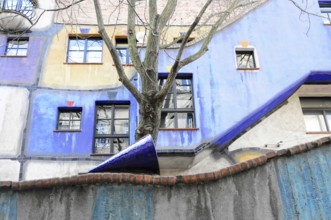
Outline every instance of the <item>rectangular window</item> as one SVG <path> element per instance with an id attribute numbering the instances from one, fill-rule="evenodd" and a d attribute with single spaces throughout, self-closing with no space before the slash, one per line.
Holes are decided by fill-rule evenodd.
<path id="1" fill-rule="evenodd" d="M 303 112 L 304 120 L 307 132 L 331 132 L 331 98 L 300 98 L 300 100 Z"/>
<path id="2" fill-rule="evenodd" d="M 195 122 L 194 107 L 192 87 L 192 76 L 178 75 L 176 78 L 174 83 L 170 90 L 166 96 L 162 106 L 161 119 L 161 123 L 160 128 L 195 128 Z M 159 87 L 162 88 L 166 81 L 166 77 L 161 77 L 160 75 L 159 80 Z"/>
<path id="3" fill-rule="evenodd" d="M 27 56 L 28 44 L 28 38 L 15 38 L 11 39 L 8 39 L 6 49 L 5 55 L 8 56 Z"/>
<path id="4" fill-rule="evenodd" d="M 70 63 L 101 63 L 102 61 L 102 54 L 103 40 L 99 37 L 84 37 L 77 36 L 73 37 L 70 37 L 69 40 L 68 45 L 67 62 Z"/>
<path id="5" fill-rule="evenodd" d="M 324 24 L 331 24 L 331 2 L 326 3 L 321 1 L 320 0 L 319 4 L 321 12 L 321 14 L 323 17 Z"/>
<path id="6" fill-rule="evenodd" d="M 103 103 L 97 102 L 96 107 L 96 119 L 95 128 L 94 149 L 94 153 L 101 154 L 115 154 L 125 149 L 129 144 L 129 126 L 130 122 L 129 117 L 129 103 L 125 104 L 107 103 L 108 102 Z"/>
<path id="7" fill-rule="evenodd" d="M 119 56 L 120 60 L 122 64 L 132 64 L 132 63 L 129 52 L 128 45 L 128 39 L 123 37 L 118 37 L 115 39 L 116 43 L 116 49 Z"/>
<path id="8" fill-rule="evenodd" d="M 65 131 L 80 130 L 81 124 L 82 108 L 76 107 L 60 107 L 58 110 L 58 117 L 57 130 L 61 131 Z"/>
<path id="9" fill-rule="evenodd" d="M 236 54 L 237 68 L 241 68 L 248 69 L 257 68 L 255 58 L 254 51 L 252 50 L 244 50 L 236 49 Z"/>

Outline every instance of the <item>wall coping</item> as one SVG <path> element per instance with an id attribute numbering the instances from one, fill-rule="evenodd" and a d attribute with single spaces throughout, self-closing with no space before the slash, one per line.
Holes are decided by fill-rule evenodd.
<path id="1" fill-rule="evenodd" d="M 21 191 L 38 189 L 42 189 L 82 185 L 105 184 L 122 184 L 143 185 L 166 186 L 172 186 L 181 184 L 188 185 L 203 184 L 220 180 L 226 177 L 234 175 L 266 164 L 269 160 L 285 156 L 289 157 L 298 154 L 306 152 L 324 146 L 328 143 L 331 143 L 331 136 L 319 139 L 315 141 L 302 144 L 286 149 L 271 151 L 257 158 L 229 166 L 213 172 L 201 173 L 190 175 L 168 176 L 124 173 L 99 173 L 76 175 L 68 177 L 43 179 L 24 181 L 0 181 L 0 190 L 6 190 Z"/>

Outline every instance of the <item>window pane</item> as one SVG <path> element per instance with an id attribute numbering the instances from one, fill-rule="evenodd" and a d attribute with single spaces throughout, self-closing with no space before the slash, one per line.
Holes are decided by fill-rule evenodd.
<path id="1" fill-rule="evenodd" d="M 80 51 L 78 50 L 84 51 L 85 40 L 71 39 L 69 41 L 69 50 L 73 50 Z"/>
<path id="2" fill-rule="evenodd" d="M 17 50 L 15 49 L 7 49 L 6 54 L 8 56 L 16 56 Z"/>
<path id="3" fill-rule="evenodd" d="M 128 52 L 127 48 L 118 48 L 116 49 L 119 56 L 120 60 L 122 64 L 127 64 L 128 60 L 127 62 Z"/>
<path id="4" fill-rule="evenodd" d="M 304 112 L 304 119 L 307 131 L 317 132 L 320 131 L 327 131 L 326 126 L 322 112 Z"/>
<path id="5" fill-rule="evenodd" d="M 18 49 L 17 52 L 17 56 L 26 56 L 27 54 L 27 49 Z"/>
<path id="6" fill-rule="evenodd" d="M 127 148 L 129 144 L 129 139 L 127 138 L 113 138 L 113 152 L 111 153 L 117 153 Z"/>
<path id="7" fill-rule="evenodd" d="M 161 122 L 160 127 L 163 128 L 175 128 L 175 113 L 163 112 L 161 114 Z"/>
<path id="8" fill-rule="evenodd" d="M 59 121 L 58 128 L 58 130 L 69 130 L 70 128 L 70 121 Z"/>
<path id="9" fill-rule="evenodd" d="M 112 106 L 98 106 L 97 109 L 97 118 L 100 119 L 111 119 L 112 117 Z"/>
<path id="10" fill-rule="evenodd" d="M 127 107 L 116 107 L 115 109 L 115 113 L 114 117 L 117 119 L 121 118 L 124 119 L 128 119 L 129 117 L 129 108 Z"/>
<path id="11" fill-rule="evenodd" d="M 111 139 L 109 138 L 98 138 L 96 139 L 95 140 L 95 146 L 94 144 L 95 148 L 94 149 L 95 153 L 105 153 L 109 154 L 110 153 L 111 145 Z"/>
<path id="12" fill-rule="evenodd" d="M 97 124 L 96 125 L 96 134 L 111 134 L 111 122 L 113 121 L 109 120 L 98 120 Z"/>
<path id="13" fill-rule="evenodd" d="M 253 51 L 236 51 L 237 63 L 238 68 L 254 68 L 256 67 L 255 62 L 254 55 Z"/>
<path id="14" fill-rule="evenodd" d="M 192 84 L 191 79 L 176 79 L 176 87 L 177 93 L 192 93 L 191 86 Z"/>
<path id="15" fill-rule="evenodd" d="M 114 128 L 114 133 L 112 134 L 128 134 L 129 132 L 129 121 L 127 120 L 115 120 L 114 123 L 115 123 Z"/>
<path id="16" fill-rule="evenodd" d="M 81 116 L 81 112 L 71 112 L 71 118 L 74 120 L 80 120 Z"/>
<path id="17" fill-rule="evenodd" d="M 89 63 L 100 63 L 102 60 L 102 52 L 87 52 L 86 62 Z"/>
<path id="18" fill-rule="evenodd" d="M 59 113 L 59 120 L 69 120 L 70 118 L 70 114 L 72 113 L 68 112 L 63 112 Z"/>
<path id="19" fill-rule="evenodd" d="M 88 40 L 87 43 L 87 50 L 95 50 L 102 51 L 102 40 Z"/>
<path id="20" fill-rule="evenodd" d="M 79 130 L 80 128 L 80 121 L 72 121 L 71 128 L 71 130 Z"/>
<path id="21" fill-rule="evenodd" d="M 170 93 L 168 93 L 165 98 L 163 102 L 162 108 L 172 108 L 176 107 L 174 105 L 175 100 L 174 99 L 174 94 Z"/>
<path id="22" fill-rule="evenodd" d="M 178 128 L 191 128 L 195 127 L 194 122 L 194 114 L 192 113 L 177 113 L 178 123 Z"/>
<path id="23" fill-rule="evenodd" d="M 69 51 L 68 55 L 68 59 L 67 62 L 75 62 L 82 63 L 84 60 L 84 52 L 74 51 Z"/>
<path id="24" fill-rule="evenodd" d="M 188 93 L 189 94 L 177 94 L 177 108 L 193 108 L 193 103 L 192 94 Z"/>

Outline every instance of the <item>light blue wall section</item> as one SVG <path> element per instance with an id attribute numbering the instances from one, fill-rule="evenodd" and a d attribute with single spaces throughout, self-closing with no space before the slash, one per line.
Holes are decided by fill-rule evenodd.
<path id="1" fill-rule="evenodd" d="M 136 126 L 136 104 L 133 99 L 126 90 L 122 89 L 105 91 L 69 91 L 57 90 L 41 89 L 34 92 L 32 97 L 31 118 L 27 143 L 26 154 L 29 155 L 88 155 L 92 153 L 95 110 L 95 101 L 112 101 L 121 100 L 130 101 L 130 142 L 134 143 L 134 129 Z M 81 132 L 53 132 L 56 130 L 58 113 L 58 107 L 67 107 L 66 101 L 74 101 L 74 107 L 82 107 Z"/>
<path id="2" fill-rule="evenodd" d="M 277 0 L 271 0 L 265 4 L 251 12 L 238 21 L 216 34 L 209 46 L 209 50 L 202 58 L 183 68 L 181 72 L 193 72 L 195 106 L 198 131 L 161 131 L 159 136 L 158 145 L 161 148 L 169 146 L 181 146 L 187 149 L 205 139 L 213 138 L 237 123 L 246 116 L 286 89 L 295 82 L 307 75 L 314 70 L 331 70 L 331 49 L 330 45 L 331 31 L 330 26 L 324 26 L 321 18 L 312 16 L 308 19 L 306 15 L 300 15 L 300 11 L 289 1 Z M 250 45 L 255 47 L 260 66 L 260 70 L 254 72 L 250 71 L 236 71 L 235 48 L 242 41 L 248 41 Z M 166 72 L 166 67 L 173 63 L 169 56 L 175 57 L 175 51 L 168 51 L 160 56 L 160 71 Z M 184 56 L 190 55 L 199 48 L 200 43 L 185 50 Z M 317 2 L 312 1 L 309 10 L 314 13 L 320 14 Z"/>

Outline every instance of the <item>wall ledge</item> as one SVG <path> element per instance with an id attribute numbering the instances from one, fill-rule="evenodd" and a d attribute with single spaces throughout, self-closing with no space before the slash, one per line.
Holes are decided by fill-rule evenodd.
<path id="1" fill-rule="evenodd" d="M 210 182 L 217 181 L 223 178 L 237 174 L 265 164 L 272 159 L 285 156 L 289 157 L 298 154 L 306 152 L 326 145 L 327 143 L 331 143 L 331 136 L 319 139 L 315 141 L 303 144 L 297 145 L 288 149 L 284 149 L 276 151 L 271 151 L 257 158 L 240 163 L 238 163 L 214 172 L 201 173 L 192 175 L 166 176 L 125 173 L 99 173 L 76 175 L 68 177 L 43 179 L 27 181 L 0 181 L 0 190 L 7 190 L 20 191 L 38 189 L 42 189 L 60 187 L 64 187 L 80 185 L 107 184 L 126 184 L 143 185 L 166 186 L 172 186 L 180 184 L 188 185 L 197 184 L 204 184 Z"/>

